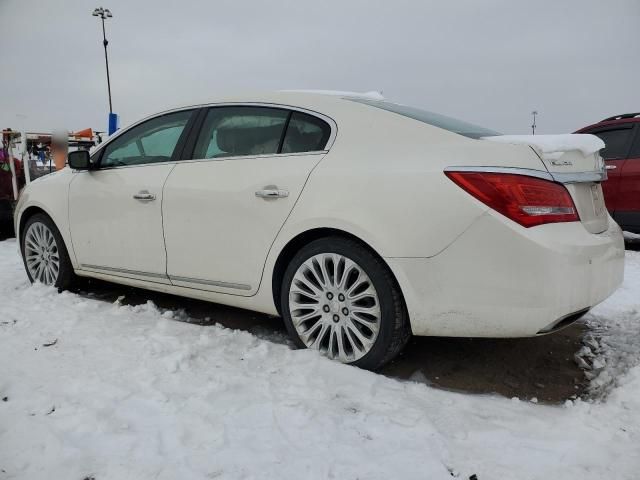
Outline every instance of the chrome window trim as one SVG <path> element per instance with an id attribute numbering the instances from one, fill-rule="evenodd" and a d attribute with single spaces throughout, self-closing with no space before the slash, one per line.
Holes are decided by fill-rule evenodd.
<path id="1" fill-rule="evenodd" d="M 561 173 L 516 167 L 501 167 L 479 166 L 451 166 L 444 169 L 445 173 L 449 171 L 472 172 L 503 173 L 522 175 L 529 176 L 564 184 L 601 182 L 607 179 L 607 175 L 606 170 L 585 172 L 575 172 Z"/>
<path id="2" fill-rule="evenodd" d="M 181 160 L 176 163 L 187 163 L 203 162 L 214 161 L 230 161 L 251 159 L 264 158 L 282 158 L 292 156 L 324 155 L 329 152 L 325 150 L 320 151 L 298 152 L 295 153 L 271 154 L 246 155 L 230 156 L 213 158 L 195 158 L 187 160 Z"/>
<path id="3" fill-rule="evenodd" d="M 129 165 L 119 165 L 107 167 L 103 167 L 96 170 L 77 170 L 71 169 L 75 173 L 86 173 L 95 174 L 104 171 L 108 171 L 120 169 L 136 168 L 145 167 L 150 167 L 160 165 L 169 165 L 178 163 L 178 160 L 169 160 L 171 161 L 158 162 L 154 162 L 141 164 Z"/>
<path id="4" fill-rule="evenodd" d="M 200 162 L 213 161 L 223 161 L 242 160 L 260 158 L 266 158 L 275 157 L 280 158 L 292 156 L 324 155 L 329 152 L 326 150 L 322 150 L 320 151 L 298 152 L 293 153 L 273 154 L 247 155 L 230 156 L 214 158 L 204 158 L 200 159 L 196 158 L 187 160 L 174 160 L 162 162 L 158 162 L 132 165 L 120 165 L 101 168 L 97 170 L 71 170 L 75 173 L 88 173 L 95 174 L 102 171 L 109 171 L 113 170 L 143 167 L 149 167 L 159 165 L 165 165 Z"/>
<path id="5" fill-rule="evenodd" d="M 246 284 L 231 283 L 227 282 L 213 280 L 199 279 L 187 277 L 175 276 L 172 275 L 168 278 L 172 281 L 204 285 L 213 286 L 232 289 L 249 291 L 253 288 L 250 285 Z"/>
<path id="6" fill-rule="evenodd" d="M 337 124 L 333 118 L 321 113 L 307 108 L 284 104 L 264 102 L 216 102 L 213 103 L 194 105 L 172 109 L 153 114 L 143 118 L 127 127 L 120 130 L 98 146 L 90 155 L 92 157 L 100 152 L 110 143 L 121 135 L 135 127 L 151 119 L 175 112 L 220 106 L 249 106 L 284 109 L 305 113 L 316 117 L 328 123 L 331 129 L 331 133 L 323 150 L 304 152 L 295 152 L 304 154 L 319 153 L 327 153 L 332 147 L 336 137 L 338 129 Z M 268 154 L 268 156 L 285 156 L 290 154 L 284 153 L 276 154 Z M 118 166 L 114 168 L 148 165 L 147 164 Z M 241 158 L 239 157 L 221 157 L 224 158 Z M 177 160 L 176 162 L 185 161 L 189 160 Z M 191 160 L 200 160 L 198 159 L 188 159 Z M 169 163 L 167 162 L 157 162 L 160 163 Z M 106 169 L 115 167 L 107 167 Z"/>

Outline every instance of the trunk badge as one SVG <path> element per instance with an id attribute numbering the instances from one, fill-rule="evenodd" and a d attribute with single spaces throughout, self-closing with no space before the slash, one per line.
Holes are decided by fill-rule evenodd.
<path id="1" fill-rule="evenodd" d="M 551 160 L 552 165 L 557 166 L 572 166 L 573 164 L 573 162 L 566 160 Z"/>

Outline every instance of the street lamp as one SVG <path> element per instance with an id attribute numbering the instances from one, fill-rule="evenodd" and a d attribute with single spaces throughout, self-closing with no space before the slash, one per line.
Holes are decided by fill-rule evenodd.
<path id="1" fill-rule="evenodd" d="M 109 134 L 113 133 L 117 127 L 117 117 L 113 113 L 111 92 L 107 48 L 108 42 L 106 38 L 105 25 L 105 19 L 114 17 L 113 16 L 109 9 L 106 9 L 102 7 L 94 8 L 92 15 L 100 18 L 102 22 L 103 40 L 107 78 L 109 105 Z"/>

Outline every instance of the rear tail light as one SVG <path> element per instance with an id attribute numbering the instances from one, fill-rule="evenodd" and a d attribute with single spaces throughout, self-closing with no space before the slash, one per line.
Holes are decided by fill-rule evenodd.
<path id="1" fill-rule="evenodd" d="M 474 197 L 488 206 L 526 228 L 549 223 L 579 221 L 579 217 L 572 199 L 567 189 L 561 184 L 539 178 L 517 174 L 488 172 L 446 171 L 445 174 L 454 182 Z"/>

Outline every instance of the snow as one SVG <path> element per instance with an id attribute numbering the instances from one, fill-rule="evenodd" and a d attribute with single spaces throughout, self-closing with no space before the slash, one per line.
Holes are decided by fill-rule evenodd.
<path id="1" fill-rule="evenodd" d="M 595 346 L 593 356 L 604 361 L 594 379 L 609 375 L 594 401 L 569 400 L 559 407 L 495 396 L 452 393 L 409 381 L 404 382 L 329 361 L 310 351 L 294 350 L 244 332 L 177 321 L 178 312 L 159 309 L 151 303 L 135 306 L 113 304 L 39 285 L 29 286 L 13 239 L 0 243 L 0 400 L 0 447 L 0 480 L 9 479 L 153 479 L 435 479 L 468 478 L 475 473 L 479 479 L 636 479 L 640 468 L 640 324 L 640 253 L 628 252 L 625 282 L 621 289 L 591 314 L 588 321 L 606 334 Z"/>
<path id="2" fill-rule="evenodd" d="M 551 156 L 573 150 L 579 150 L 586 156 L 597 152 L 605 147 L 604 143 L 601 139 L 594 135 L 586 134 L 559 134 L 557 135 L 510 135 L 483 137 L 483 139 L 496 142 L 512 144 L 523 144 L 533 146 L 546 156 Z"/>
<path id="3" fill-rule="evenodd" d="M 640 288 L 640 252 L 627 251 L 625 277 L 625 282 L 615 294 L 616 304 L 610 300 L 593 309 L 587 319 L 592 333 L 585 339 L 584 346 L 578 354 L 587 365 L 590 371 L 586 372 L 591 381 L 590 386 L 593 396 L 604 397 L 616 387 L 627 370 L 634 368 L 638 370 L 640 363 Z"/>
<path id="4" fill-rule="evenodd" d="M 631 242 L 635 241 L 640 240 L 640 234 L 633 233 L 631 232 L 623 231 L 623 235 L 626 241 L 630 241 Z"/>

